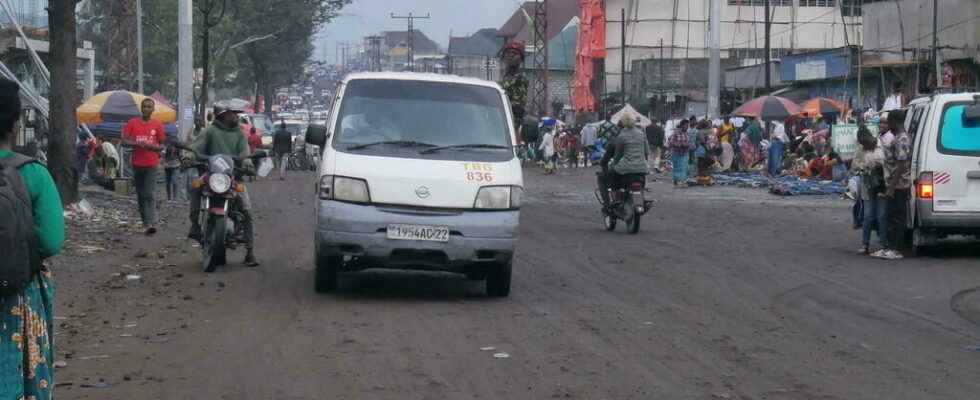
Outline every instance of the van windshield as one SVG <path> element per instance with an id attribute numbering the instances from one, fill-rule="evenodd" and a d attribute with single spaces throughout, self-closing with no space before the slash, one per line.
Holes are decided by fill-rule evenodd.
<path id="1" fill-rule="evenodd" d="M 503 101 L 499 91 L 489 87 L 465 84 L 400 80 L 378 80 L 367 79 L 351 81 L 345 91 L 335 130 L 338 134 L 333 142 L 335 148 L 347 150 L 370 149 L 362 145 L 382 143 L 415 143 L 430 147 L 459 146 L 455 151 L 504 153 L 503 149 L 513 153 L 508 124 Z M 393 149 L 381 150 L 376 146 L 371 146 L 372 151 L 397 151 Z"/>
<path id="2" fill-rule="evenodd" d="M 939 139 L 939 148 L 940 152 L 946 154 L 972 156 L 980 156 L 980 121 L 965 121 L 963 117 L 965 110 L 973 104 L 960 103 L 947 106 L 944 111 Z"/>

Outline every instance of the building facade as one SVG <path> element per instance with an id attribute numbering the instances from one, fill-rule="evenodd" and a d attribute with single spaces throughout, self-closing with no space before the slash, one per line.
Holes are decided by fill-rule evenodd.
<path id="1" fill-rule="evenodd" d="M 48 26 L 47 8 L 48 4 L 48 0 L 6 0 L 13 10 L 20 25 L 25 28 L 43 28 Z M 0 11 L 0 24 L 6 26 L 10 21 L 5 12 Z"/>
<path id="2" fill-rule="evenodd" d="M 933 40 L 933 2 L 918 0 L 866 0 L 863 9 L 865 20 L 863 32 L 864 46 L 862 65 L 867 69 L 876 69 L 882 72 L 886 89 L 900 82 L 906 94 L 910 96 L 932 90 L 937 86 L 953 91 L 980 90 L 980 25 L 975 21 L 980 13 L 980 2 L 973 0 L 943 0 L 939 2 L 938 24 L 934 27 L 938 33 L 938 62 L 932 58 Z M 935 72 L 938 66 L 940 72 L 938 83 Z"/>
<path id="3" fill-rule="evenodd" d="M 630 88 L 631 70 L 634 60 L 657 59 L 682 59 L 703 60 L 709 58 L 709 1 L 645 0 L 605 0 L 605 10 L 607 19 L 605 41 L 608 52 L 604 67 L 606 75 L 606 93 L 621 92 L 623 76 L 621 62 L 626 57 L 626 88 Z M 787 54 L 855 45 L 861 42 L 861 11 L 858 0 L 771 0 L 771 56 L 775 59 Z M 721 54 L 723 65 L 746 66 L 761 63 L 764 59 L 765 16 L 763 0 L 721 0 Z M 684 81 L 667 82 L 667 87 L 683 90 Z M 623 39 L 622 11 L 626 11 L 625 43 Z M 708 79 L 706 69 L 699 88 L 706 88 Z M 652 88 L 637 88 L 634 83 L 634 92 L 643 93 Z"/>

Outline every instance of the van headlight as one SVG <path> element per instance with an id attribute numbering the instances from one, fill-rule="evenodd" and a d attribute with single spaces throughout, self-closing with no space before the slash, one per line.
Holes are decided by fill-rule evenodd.
<path id="1" fill-rule="evenodd" d="M 327 175 L 320 178 L 319 195 L 320 199 L 362 203 L 370 203 L 370 198 L 369 189 L 365 180 L 354 178 Z"/>
<path id="2" fill-rule="evenodd" d="M 229 175 L 221 173 L 217 173 L 215 174 L 211 174 L 208 178 L 208 184 L 212 192 L 218 194 L 222 194 L 228 191 L 231 187 L 231 178 Z"/>
<path id="3" fill-rule="evenodd" d="M 520 208 L 522 202 L 523 188 L 516 186 L 488 186 L 480 188 L 478 192 L 474 205 L 474 209 L 500 210 L 515 209 Z"/>

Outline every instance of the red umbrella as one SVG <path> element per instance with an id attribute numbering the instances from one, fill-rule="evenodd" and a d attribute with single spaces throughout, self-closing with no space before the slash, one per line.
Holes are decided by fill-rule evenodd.
<path id="1" fill-rule="evenodd" d="M 765 120 L 781 120 L 793 115 L 799 114 L 801 110 L 799 106 L 790 100 L 782 97 L 774 96 L 763 96 L 745 103 L 733 112 L 734 115 L 756 117 Z"/>

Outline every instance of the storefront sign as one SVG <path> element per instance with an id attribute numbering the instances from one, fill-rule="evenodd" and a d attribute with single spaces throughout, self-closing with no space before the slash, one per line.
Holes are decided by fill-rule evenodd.
<path id="1" fill-rule="evenodd" d="M 845 160 L 852 160 L 858 148 L 857 134 L 858 130 L 858 125 L 854 124 L 843 124 L 841 125 L 833 125 L 831 129 L 831 143 L 833 150 Z M 874 125 L 866 126 L 871 134 L 877 137 L 878 133 L 878 126 Z"/>
<path id="2" fill-rule="evenodd" d="M 827 64 L 825 60 L 811 60 L 796 64 L 796 80 L 801 81 L 827 79 Z"/>

